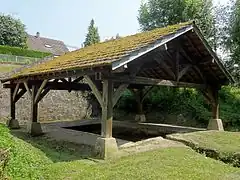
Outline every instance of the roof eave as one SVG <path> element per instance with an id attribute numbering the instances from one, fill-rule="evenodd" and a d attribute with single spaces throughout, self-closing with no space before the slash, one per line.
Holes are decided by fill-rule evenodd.
<path id="1" fill-rule="evenodd" d="M 135 51 L 134 51 L 127 56 L 120 59 L 119 60 L 112 63 L 112 70 L 115 70 L 136 59 L 146 54 L 155 49 L 160 47 L 178 37 L 193 29 L 193 24 L 190 24 L 185 27 L 181 28 L 181 29 L 174 33 L 169 34 L 162 37 L 153 44 L 149 44 L 145 46 L 140 48 L 139 50 Z"/>

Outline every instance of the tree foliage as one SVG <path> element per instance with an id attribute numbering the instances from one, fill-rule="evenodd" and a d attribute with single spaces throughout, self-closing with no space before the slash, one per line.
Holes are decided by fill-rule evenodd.
<path id="1" fill-rule="evenodd" d="M 88 34 L 87 32 L 86 38 L 84 44 L 85 47 L 90 45 L 95 44 L 100 42 L 100 37 L 98 32 L 98 28 L 94 25 L 94 20 L 92 19 L 88 28 Z"/>
<path id="2" fill-rule="evenodd" d="M 138 19 L 140 26 L 143 31 L 150 30 L 159 27 L 163 27 L 169 25 L 176 24 L 181 22 L 185 22 L 191 20 L 195 20 L 204 34 L 208 38 L 213 37 L 214 31 L 213 33 L 212 25 L 214 20 L 212 11 L 213 7 L 212 0 L 149 0 L 145 3 L 142 3 L 139 10 L 139 14 Z"/>
<path id="3" fill-rule="evenodd" d="M 232 54 L 232 58 L 235 63 L 239 65 L 240 65 L 240 0 L 236 0 L 235 4 L 233 6 L 232 14 L 230 18 L 230 33 L 229 44 L 230 50 Z"/>
<path id="4" fill-rule="evenodd" d="M 26 44 L 27 34 L 25 31 L 25 25 L 18 19 L 16 19 L 9 15 L 5 15 L 4 14 L 0 15 L 0 45 L 4 45 L 20 47 L 26 47 Z"/>

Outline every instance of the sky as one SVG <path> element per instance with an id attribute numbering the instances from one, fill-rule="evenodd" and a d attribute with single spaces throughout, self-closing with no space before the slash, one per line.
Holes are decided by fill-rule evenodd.
<path id="1" fill-rule="evenodd" d="M 29 34 L 36 34 L 36 32 L 40 32 L 40 36 L 61 40 L 65 42 L 65 44 L 73 46 L 80 47 L 84 41 L 90 21 L 93 17 L 98 28 L 102 41 L 115 35 L 118 33 L 121 37 L 139 32 L 139 25 L 137 19 L 139 8 L 142 0 L 0 0 L 0 13 L 8 14 L 12 15 L 16 18 L 18 18 L 26 25 L 26 29 Z M 218 2 L 224 3 L 228 0 L 214 0 Z"/>

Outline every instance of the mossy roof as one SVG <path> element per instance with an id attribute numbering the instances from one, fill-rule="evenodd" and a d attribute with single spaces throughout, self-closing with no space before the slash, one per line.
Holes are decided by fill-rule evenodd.
<path id="1" fill-rule="evenodd" d="M 48 73 L 57 72 L 87 68 L 100 66 L 111 65 L 113 62 L 118 60 L 140 48 L 148 45 L 158 40 L 164 36 L 174 33 L 178 30 L 188 26 L 193 22 L 185 22 L 187 23 L 182 23 L 165 27 L 163 28 L 158 28 L 151 31 L 144 32 L 133 35 L 128 36 L 118 39 L 104 42 L 93 45 L 74 51 L 65 54 L 48 61 L 38 64 L 34 65 L 31 67 L 25 68 L 20 71 L 12 76 L 11 78 L 20 78 L 25 76 L 40 75 L 46 74 Z"/>

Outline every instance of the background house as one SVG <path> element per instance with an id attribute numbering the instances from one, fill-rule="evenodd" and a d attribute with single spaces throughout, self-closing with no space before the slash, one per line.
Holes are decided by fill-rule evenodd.
<path id="1" fill-rule="evenodd" d="M 41 37 L 39 32 L 37 32 L 36 35 L 28 35 L 27 39 L 27 43 L 28 49 L 33 50 L 44 52 L 49 52 L 53 54 L 55 56 L 59 56 L 66 53 L 66 52 L 70 52 L 69 51 L 67 47 L 64 43 L 63 41 L 51 39 L 49 38 Z"/>

